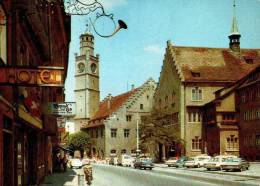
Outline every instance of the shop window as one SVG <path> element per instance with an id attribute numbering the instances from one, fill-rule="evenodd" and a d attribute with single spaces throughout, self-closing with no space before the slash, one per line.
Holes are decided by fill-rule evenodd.
<path id="1" fill-rule="evenodd" d="M 192 101 L 201 101 L 202 99 L 202 89 L 201 89 L 197 87 L 193 88 L 192 89 Z"/>
<path id="2" fill-rule="evenodd" d="M 7 32 L 6 15 L 1 5 L 0 6 L 0 62 L 6 64 L 7 64 Z"/>

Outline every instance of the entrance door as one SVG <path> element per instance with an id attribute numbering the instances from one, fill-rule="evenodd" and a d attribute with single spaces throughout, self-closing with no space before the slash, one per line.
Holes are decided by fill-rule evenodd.
<path id="1" fill-rule="evenodd" d="M 4 180 L 3 178 L 4 184 L 4 186 L 12 186 L 13 184 L 13 168 L 12 155 L 13 157 L 12 150 L 12 135 L 6 132 L 3 132 L 3 153 L 4 151 L 3 156 L 3 174 Z"/>

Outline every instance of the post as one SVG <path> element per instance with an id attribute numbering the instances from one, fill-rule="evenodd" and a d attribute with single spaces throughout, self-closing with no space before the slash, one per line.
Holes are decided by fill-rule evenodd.
<path id="1" fill-rule="evenodd" d="M 81 173 L 79 173 L 78 176 L 78 186 L 84 186 L 85 179 L 85 175 Z"/>
<path id="2" fill-rule="evenodd" d="M 139 143 L 139 114 L 137 111 L 137 121 L 136 126 L 137 124 L 136 128 L 137 126 L 136 134 L 137 132 L 137 147 L 136 152 L 136 156 L 138 159 L 140 154 Z"/>

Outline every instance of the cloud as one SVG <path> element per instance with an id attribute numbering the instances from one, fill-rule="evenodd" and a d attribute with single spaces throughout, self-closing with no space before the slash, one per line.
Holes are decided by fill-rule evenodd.
<path id="1" fill-rule="evenodd" d="M 99 0 L 99 2 L 103 5 L 105 9 L 113 9 L 115 7 L 121 6 L 125 4 L 126 4 L 126 0 Z"/>
<path id="2" fill-rule="evenodd" d="M 154 44 L 153 45 L 149 45 L 144 47 L 144 51 L 151 53 L 162 54 L 164 53 L 164 48 L 159 46 L 160 45 Z"/>

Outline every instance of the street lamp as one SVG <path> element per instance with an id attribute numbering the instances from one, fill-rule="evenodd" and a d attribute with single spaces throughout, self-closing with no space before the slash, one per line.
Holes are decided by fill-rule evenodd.
<path id="1" fill-rule="evenodd" d="M 136 147 L 137 145 L 136 152 L 136 157 L 139 158 L 141 151 L 139 148 L 139 114 L 137 111 L 137 116 L 136 129 L 137 127 L 136 132 Z"/>

